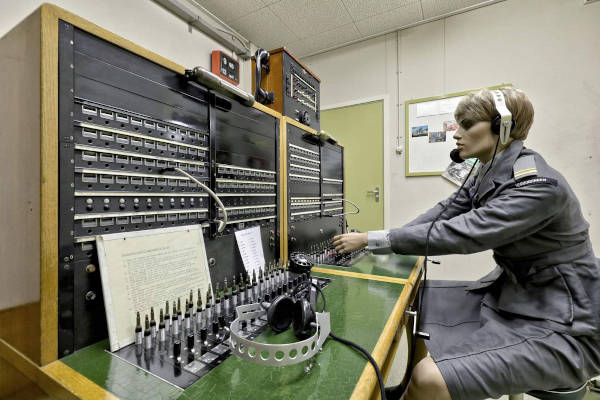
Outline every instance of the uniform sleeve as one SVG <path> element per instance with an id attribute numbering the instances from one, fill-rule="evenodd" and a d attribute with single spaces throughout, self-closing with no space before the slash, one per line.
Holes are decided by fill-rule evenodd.
<path id="1" fill-rule="evenodd" d="M 543 228 L 562 210 L 566 203 L 567 192 L 559 186 L 543 183 L 519 187 L 509 186 L 483 206 L 445 220 L 437 221 L 431 229 L 429 244 L 429 255 L 458 254 L 468 254 L 499 247 L 532 234 Z M 389 237 L 393 252 L 405 254 L 424 254 L 427 232 L 431 224 L 427 222 L 390 230 Z"/>
<path id="2" fill-rule="evenodd" d="M 446 209 L 444 213 L 439 219 L 444 220 L 449 219 L 458 215 L 469 211 L 472 207 L 469 192 L 475 181 L 475 177 L 471 177 L 465 184 L 454 202 Z M 437 216 L 446 204 L 450 203 L 457 192 L 455 192 L 446 199 L 440 202 L 432 208 L 419 216 L 405 225 L 404 227 L 412 226 L 427 223 L 431 223 Z"/>
<path id="3" fill-rule="evenodd" d="M 389 230 L 381 230 L 377 231 L 368 231 L 367 235 L 368 239 L 368 249 L 375 254 L 387 254 L 392 252 L 391 248 L 391 244 L 389 238 Z"/>

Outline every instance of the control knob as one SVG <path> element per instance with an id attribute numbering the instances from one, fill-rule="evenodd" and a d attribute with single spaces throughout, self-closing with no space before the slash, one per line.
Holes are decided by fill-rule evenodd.
<path id="1" fill-rule="evenodd" d="M 298 120 L 303 124 L 309 126 L 311 121 L 310 120 L 310 116 L 308 112 L 309 111 L 299 111 L 298 114 Z"/>

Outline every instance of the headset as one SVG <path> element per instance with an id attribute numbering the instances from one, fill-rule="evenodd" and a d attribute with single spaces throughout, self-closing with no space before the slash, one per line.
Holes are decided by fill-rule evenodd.
<path id="1" fill-rule="evenodd" d="M 490 90 L 494 102 L 497 113 L 491 121 L 491 130 L 493 134 L 498 135 L 502 145 L 506 145 L 509 141 L 511 132 L 515 126 L 515 122 L 512 117 L 512 113 L 508 109 L 506 105 L 505 98 L 501 90 Z"/>
<path id="2" fill-rule="evenodd" d="M 512 117 L 512 113 L 508 109 L 506 105 L 505 98 L 501 90 L 490 90 L 494 102 L 497 113 L 492 119 L 490 128 L 492 133 L 499 136 L 499 142 L 505 145 L 509 142 L 511 132 L 515 127 L 516 123 Z M 456 163 L 461 163 L 466 161 L 460 157 L 458 149 L 453 149 L 450 153 L 450 158 Z M 495 157 L 496 152 L 495 150 L 494 155 Z"/>
<path id="3" fill-rule="evenodd" d="M 331 331 L 330 322 L 330 314 L 326 311 L 326 299 L 322 290 L 319 285 L 313 282 L 308 273 L 303 273 L 301 281 L 290 294 L 279 295 L 271 303 L 265 302 L 243 305 L 236 307 L 238 317 L 230 324 L 230 335 L 231 351 L 239 357 L 261 365 L 276 366 L 284 366 L 294 364 L 308 360 L 319 352 L 325 341 L 329 337 L 351 347 L 364 355 L 374 367 L 380 387 L 381 399 L 385 400 L 383 377 L 377 364 L 370 354 L 362 347 L 352 342 L 337 336 Z M 280 344 L 268 344 L 256 342 L 246 338 L 242 330 L 242 326 L 257 318 L 265 317 L 265 313 L 268 324 L 273 332 L 278 333 L 287 330 L 291 324 L 295 337 L 300 340 L 294 343 Z M 324 301 L 320 312 L 315 312 L 309 300 L 313 287 Z M 296 254 L 296 258 L 303 259 L 301 255 Z"/>
<path id="4" fill-rule="evenodd" d="M 488 171 L 491 170 L 497 151 L 500 142 L 505 146 L 510 140 L 510 134 L 516 124 L 512 117 L 512 113 L 507 108 L 504 95 L 501 90 L 490 90 L 494 102 L 497 113 L 492 119 L 490 128 L 493 134 L 498 136 L 490 165 L 484 173 L 477 188 L 474 193 L 478 191 L 480 185 Z M 471 175 L 477 163 L 476 161 L 471 168 L 470 172 L 464 179 L 459 189 L 455 194 L 450 202 L 444 206 L 444 207 L 430 224 L 426 237 L 423 280 L 419 296 L 418 313 L 414 314 L 413 335 L 418 338 L 429 339 L 429 334 L 417 330 L 420 321 L 416 319 L 422 314 L 423 293 L 426 287 L 428 262 L 430 233 L 434 225 L 450 205 L 454 203 L 458 195 Z M 416 345 L 415 343 L 411 348 L 407 365 L 407 370 L 404 380 L 400 385 L 386 389 L 386 395 L 391 399 L 400 398 L 405 392 L 412 376 Z M 457 149 L 453 149 L 450 154 L 450 158 L 457 163 L 463 163 L 465 160 L 461 158 Z"/>

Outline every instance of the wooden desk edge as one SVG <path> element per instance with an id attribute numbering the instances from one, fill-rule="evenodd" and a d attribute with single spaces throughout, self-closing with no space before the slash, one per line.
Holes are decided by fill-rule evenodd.
<path id="1" fill-rule="evenodd" d="M 45 374 L 53 379 L 76 396 L 77 399 L 92 400 L 97 399 L 114 400 L 118 400 L 119 398 L 78 372 L 74 370 L 59 360 L 57 360 L 40 368 Z"/>
<path id="2" fill-rule="evenodd" d="M 390 362 L 387 359 L 396 333 L 400 326 L 404 316 L 404 312 L 412 296 L 413 291 L 416 289 L 422 268 L 424 257 L 418 257 L 414 265 L 410 275 L 402 291 L 371 355 L 380 367 Z M 366 399 L 370 398 L 374 391 L 378 391 L 378 384 L 375 372 L 371 364 L 367 363 L 351 396 L 351 399 Z"/>
<path id="3" fill-rule="evenodd" d="M 17 370 L 38 386 L 45 392 L 53 398 L 64 400 L 88 399 L 91 400 L 102 399 L 109 400 L 118 399 L 112 394 L 69 367 L 60 361 L 55 361 L 43 367 L 39 366 L 4 340 L 0 338 L 0 358 L 4 359 Z"/>
<path id="4" fill-rule="evenodd" d="M 310 272 L 324 273 L 334 275 L 344 276 L 349 277 L 361 279 L 372 280 L 386 282 L 401 284 L 406 285 L 410 285 L 409 279 L 391 277 L 379 275 L 374 275 L 370 274 L 347 271 L 343 271 L 334 269 L 330 269 L 325 267 L 313 267 Z"/>

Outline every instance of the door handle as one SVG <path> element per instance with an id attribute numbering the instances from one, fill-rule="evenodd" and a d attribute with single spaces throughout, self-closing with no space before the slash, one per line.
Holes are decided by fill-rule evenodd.
<path id="1" fill-rule="evenodd" d="M 379 202 L 380 194 L 379 187 L 375 187 L 375 188 L 376 189 L 367 191 L 367 194 L 369 194 L 371 193 L 375 195 L 375 201 L 378 202 Z"/>

